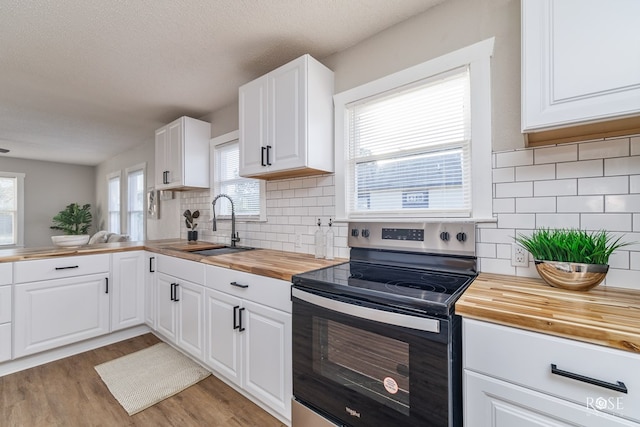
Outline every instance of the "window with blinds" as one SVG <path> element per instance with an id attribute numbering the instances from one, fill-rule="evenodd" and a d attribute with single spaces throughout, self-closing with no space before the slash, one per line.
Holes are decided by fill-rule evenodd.
<path id="1" fill-rule="evenodd" d="M 214 150 L 215 167 L 214 171 L 215 177 L 215 194 L 226 194 L 231 197 L 234 203 L 235 211 L 237 217 L 243 217 L 246 219 L 260 219 L 262 206 L 261 189 L 261 180 L 239 177 L 239 145 L 237 139 L 233 142 L 217 145 Z M 227 199 L 221 197 L 216 204 L 216 212 L 219 217 L 231 216 L 231 206 Z"/>
<path id="2" fill-rule="evenodd" d="M 15 245 L 17 241 L 18 192 L 17 178 L 9 176 L 0 176 L 0 245 Z"/>
<path id="3" fill-rule="evenodd" d="M 127 172 L 128 188 L 127 197 L 128 233 L 132 241 L 139 241 L 144 240 L 144 204 L 146 195 L 144 185 L 144 170 L 139 169 Z"/>
<path id="4" fill-rule="evenodd" d="M 120 218 L 121 213 L 120 206 L 120 171 L 109 175 L 108 178 L 108 231 L 114 233 L 121 233 Z"/>
<path id="5" fill-rule="evenodd" d="M 471 161 L 470 82 L 468 66 L 445 73 L 350 103 L 345 105 L 346 117 L 346 210 L 350 218 L 385 215 L 423 216 L 448 214 L 471 215 Z"/>

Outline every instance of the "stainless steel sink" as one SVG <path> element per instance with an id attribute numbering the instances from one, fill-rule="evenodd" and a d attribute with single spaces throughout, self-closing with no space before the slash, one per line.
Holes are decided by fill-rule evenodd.
<path id="1" fill-rule="evenodd" d="M 247 247 L 234 247 L 226 246 L 222 247 L 202 250 L 190 251 L 190 253 L 205 256 L 212 256 L 226 254 L 235 253 L 249 250 L 253 250 L 255 248 Z"/>

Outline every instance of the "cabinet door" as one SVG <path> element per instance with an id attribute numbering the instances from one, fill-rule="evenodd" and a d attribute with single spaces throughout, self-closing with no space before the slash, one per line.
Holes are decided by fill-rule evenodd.
<path id="1" fill-rule="evenodd" d="M 170 188 L 181 186 L 183 182 L 183 134 L 184 118 L 176 120 L 168 125 L 168 156 L 167 158 L 169 174 L 168 173 L 169 187 Z"/>
<path id="2" fill-rule="evenodd" d="M 157 189 L 161 189 L 167 186 L 168 182 L 165 182 L 166 177 L 166 173 L 168 170 L 167 157 L 169 136 L 168 138 L 168 126 L 164 126 L 156 131 L 155 136 L 155 185 Z"/>
<path id="3" fill-rule="evenodd" d="M 3 324 L 0 324 L 0 363 L 11 359 L 12 350 L 11 329 L 11 323 L 7 323 Z"/>
<path id="4" fill-rule="evenodd" d="M 270 172 L 304 167 L 306 163 L 306 139 L 307 135 L 306 128 L 307 123 L 306 104 L 306 57 L 303 56 L 269 73 L 269 86 L 268 93 L 269 105 L 268 109 L 269 117 L 269 142 L 272 148 L 268 150 L 271 165 Z"/>
<path id="5" fill-rule="evenodd" d="M 109 293 L 107 293 L 107 274 L 93 275 L 20 284 L 14 286 L 14 341 L 15 345 L 14 356 L 19 357 L 109 333 Z"/>
<path id="6" fill-rule="evenodd" d="M 112 273 L 111 312 L 111 330 L 114 331 L 142 324 L 144 323 L 144 300 L 145 280 L 143 268 L 144 268 L 144 253 L 141 251 L 132 251 L 130 252 L 121 252 L 112 254 Z"/>
<path id="7" fill-rule="evenodd" d="M 258 174 L 267 170 L 266 157 L 268 130 L 267 105 L 268 79 L 266 75 L 239 87 L 239 130 L 240 176 L 250 176 Z"/>
<path id="8" fill-rule="evenodd" d="M 177 336 L 176 343 L 180 348 L 189 353 L 200 360 L 204 360 L 204 289 L 202 286 L 179 280 L 176 293 L 178 300 Z"/>
<path id="9" fill-rule="evenodd" d="M 207 288 L 205 302 L 206 324 L 206 342 L 205 363 L 212 369 L 237 385 L 242 387 L 241 359 L 242 355 L 241 346 L 241 336 L 237 330 L 240 314 L 239 310 L 242 306 L 242 301 L 238 298 Z"/>
<path id="10" fill-rule="evenodd" d="M 175 342 L 176 336 L 176 324 L 177 302 L 172 299 L 173 295 L 174 286 L 176 279 L 170 276 L 161 273 L 157 273 L 156 292 L 156 307 L 157 311 L 156 326 L 156 330 L 172 342 Z"/>
<path id="11" fill-rule="evenodd" d="M 614 401 L 603 400 L 596 395 L 585 401 L 583 405 L 578 405 L 467 370 L 465 370 L 464 379 L 464 413 L 465 427 L 530 427 L 551 426 L 556 427 L 567 426 L 599 427 L 606 426 L 638 426 L 638 424 L 605 413 L 600 410 L 598 405 L 632 405 L 623 399 Z"/>
<path id="12" fill-rule="evenodd" d="M 11 322 L 12 316 L 12 287 L 9 285 L 5 286 L 0 286 L 0 324 L 5 323 Z"/>
<path id="13" fill-rule="evenodd" d="M 156 265 L 156 256 L 151 253 L 145 252 L 145 288 L 144 292 L 145 306 L 144 310 L 145 314 L 144 318 L 147 325 L 154 330 L 156 329 L 156 275 L 155 271 Z"/>
<path id="14" fill-rule="evenodd" d="M 522 131 L 545 129 L 601 120 L 636 115 L 640 112 L 640 57 L 637 53 L 637 47 L 640 43 L 640 28 L 637 24 L 637 19 L 640 14 L 640 3 L 636 0 L 616 0 L 615 7 L 609 2 L 604 1 L 562 0 L 522 0 Z"/>
<path id="15" fill-rule="evenodd" d="M 245 310 L 242 316 L 243 333 L 244 373 L 243 388 L 282 415 L 289 418 L 291 409 L 290 405 L 292 394 L 292 360 L 291 315 L 256 303 L 244 301 Z"/>

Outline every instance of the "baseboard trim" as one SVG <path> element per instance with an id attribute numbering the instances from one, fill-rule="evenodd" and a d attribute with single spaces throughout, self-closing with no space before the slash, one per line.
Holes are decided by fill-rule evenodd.
<path id="1" fill-rule="evenodd" d="M 44 364 L 77 354 L 128 339 L 151 332 L 153 331 L 146 325 L 140 325 L 134 327 L 79 342 L 39 353 L 0 363 L 0 377 Z"/>

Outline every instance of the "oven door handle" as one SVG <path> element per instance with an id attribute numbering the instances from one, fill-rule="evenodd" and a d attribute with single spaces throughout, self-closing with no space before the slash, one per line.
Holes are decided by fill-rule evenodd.
<path id="1" fill-rule="evenodd" d="M 293 287 L 292 292 L 292 296 L 311 304 L 327 309 L 335 311 L 346 315 L 393 325 L 401 327 L 405 327 L 428 332 L 440 333 L 440 324 L 439 320 L 402 314 L 383 310 L 366 307 L 336 300 L 311 293 Z"/>

